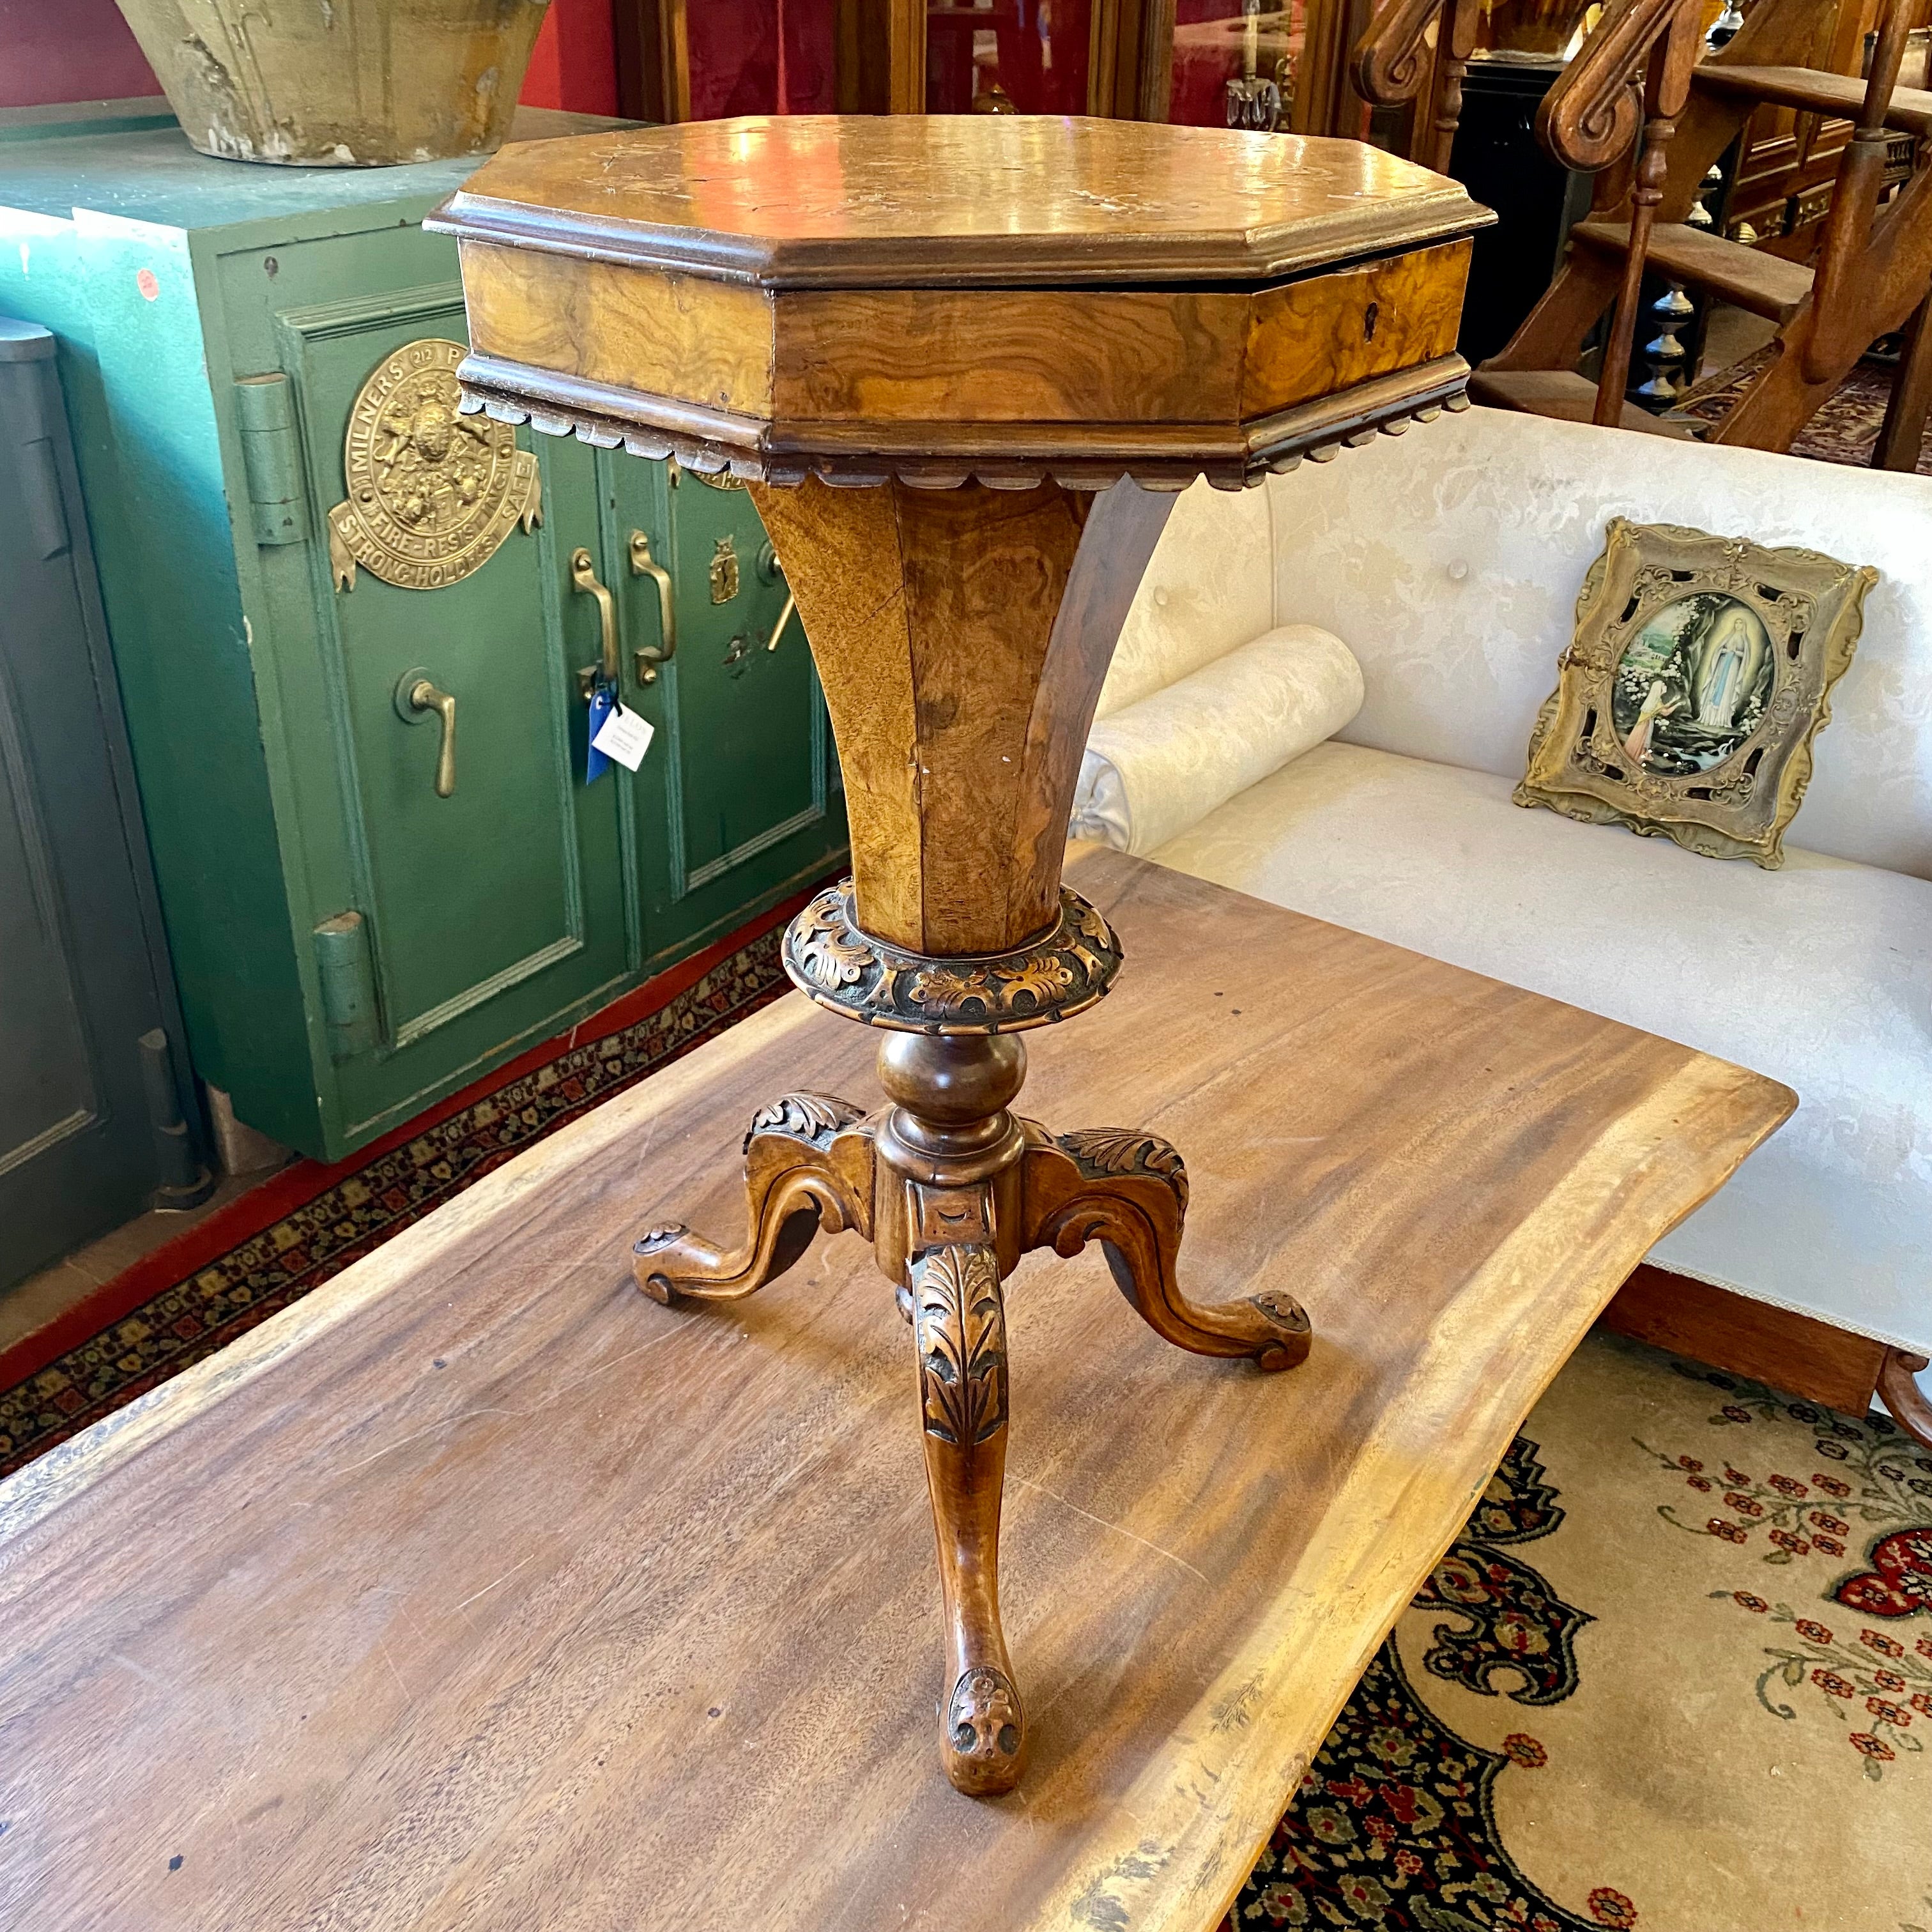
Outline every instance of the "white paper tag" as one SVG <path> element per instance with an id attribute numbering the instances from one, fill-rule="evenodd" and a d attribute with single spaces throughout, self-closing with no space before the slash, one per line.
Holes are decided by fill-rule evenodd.
<path id="1" fill-rule="evenodd" d="M 614 708 L 592 742 L 596 749 L 632 772 L 638 770 L 654 736 L 654 728 L 646 719 L 619 704 Z"/>

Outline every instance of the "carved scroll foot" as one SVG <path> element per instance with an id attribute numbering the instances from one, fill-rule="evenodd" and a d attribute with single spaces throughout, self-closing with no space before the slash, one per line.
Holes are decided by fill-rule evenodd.
<path id="1" fill-rule="evenodd" d="M 1008 1414 L 1006 1330 L 998 1261 L 992 1247 L 960 1245 L 932 1248 L 912 1262 L 910 1270 L 925 1456 L 941 1578 L 946 1629 L 946 1671 L 940 1712 L 941 1764 L 953 1786 L 969 1796 L 993 1795 L 1012 1790 L 1023 1770 L 1027 1743 L 1024 1715 L 1002 1631 L 998 1604 L 998 1551 Z"/>
<path id="2" fill-rule="evenodd" d="M 1918 1384 L 1917 1377 L 1928 1367 L 1928 1358 L 1895 1348 L 1888 1348 L 1880 1367 L 1876 1391 L 1899 1426 L 1924 1447 L 1932 1450 L 1932 1404 Z"/>
<path id="3" fill-rule="evenodd" d="M 655 1227 L 634 1244 L 633 1275 L 640 1288 L 657 1300 L 736 1299 L 749 1294 L 794 1264 L 816 1234 L 851 1228 L 870 1238 L 874 1180 L 873 1144 L 862 1109 L 834 1096 L 802 1093 L 784 1096 L 755 1114 L 745 1140 L 745 1169 L 749 1232 L 744 1246 L 728 1252 L 679 1224 Z"/>
<path id="4" fill-rule="evenodd" d="M 1274 1288 L 1233 1304 L 1207 1306 L 1190 1301 L 1178 1286 L 1176 1268 L 1189 1194 L 1184 1166 L 1177 1150 L 1156 1135 L 1130 1130 L 1092 1130 L 1053 1138 L 1034 1126 L 1025 1158 L 1026 1247 L 1048 1246 L 1070 1258 L 1090 1240 L 1101 1240 L 1114 1280 L 1130 1304 L 1163 1339 L 1193 1352 L 1219 1357 L 1249 1357 L 1270 1372 L 1293 1367 L 1306 1358 L 1312 1339 L 1308 1318 L 1292 1294 Z"/>

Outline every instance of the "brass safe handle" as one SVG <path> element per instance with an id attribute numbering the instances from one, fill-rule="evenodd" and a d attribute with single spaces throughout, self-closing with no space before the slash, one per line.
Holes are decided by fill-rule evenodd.
<path id="1" fill-rule="evenodd" d="M 570 568 L 574 591 L 594 597 L 598 604 L 601 633 L 601 668 L 603 681 L 615 687 L 620 675 L 614 600 L 610 590 L 597 578 L 590 551 L 580 547 L 572 553 Z M 597 681 L 599 666 L 595 664 L 580 669 L 578 674 L 580 692 L 587 699 Z"/>
<path id="2" fill-rule="evenodd" d="M 766 645 L 767 652 L 775 652 L 778 650 L 784 633 L 795 613 L 796 608 L 795 596 L 788 591 L 788 594 Z"/>
<path id="3" fill-rule="evenodd" d="M 676 646 L 674 588 L 670 573 L 653 559 L 647 533 L 634 528 L 628 538 L 629 566 L 633 576 L 649 576 L 654 580 L 657 590 L 662 640 L 662 647 L 642 646 L 634 652 L 635 674 L 640 684 L 656 682 L 657 666 L 674 658 Z"/>
<path id="4" fill-rule="evenodd" d="M 456 698 L 425 678 L 417 680 L 409 690 L 409 702 L 414 712 L 436 712 L 440 722 L 440 742 L 434 782 L 436 796 L 446 800 L 453 795 L 456 786 L 455 760 Z"/>

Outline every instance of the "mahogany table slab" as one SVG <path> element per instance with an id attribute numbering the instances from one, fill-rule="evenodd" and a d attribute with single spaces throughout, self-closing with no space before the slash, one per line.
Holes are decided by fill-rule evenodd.
<path id="1" fill-rule="evenodd" d="M 933 1762 L 929 1658 L 937 1618 L 904 1324 L 862 1240 L 826 1236 L 762 1295 L 720 1306 L 649 1306 L 630 1281 L 627 1244 L 640 1210 L 728 1214 L 741 1183 L 718 1156 L 776 1084 L 871 1095 L 868 1036 L 794 994 L 542 1143 L 259 1329 L 0 1485 L 0 1925 L 54 1932 L 869 1932 L 908 1924 L 961 1932 L 1205 1932 L 1238 1888 L 1359 1672 L 1474 1504 L 1523 1414 L 1651 1242 L 1718 1186 L 1793 1103 L 1774 1082 L 1578 1010 L 1117 854 L 1090 854 L 1069 868 L 1128 951 L 1116 989 L 1081 1025 L 1036 1036 L 1031 1092 L 1041 1108 L 1140 1122 L 1188 1149 L 1192 1292 L 1211 1306 L 1292 1288 L 1313 1317 L 1309 1358 L 1286 1376 L 1179 1353 L 1126 1313 L 1098 1252 L 1023 1259 L 1009 1282 L 1013 1410 L 1004 1552 L 1009 1641 L 1032 1694 L 1034 1774 L 1005 1798 L 962 1798 Z"/>
<path id="2" fill-rule="evenodd" d="M 831 116 L 691 124 L 518 147 L 488 162 L 429 224 L 459 239 L 472 350 L 460 370 L 469 407 L 735 476 L 750 488 L 805 622 L 837 741 L 853 841 L 853 878 L 807 906 L 786 935 L 787 970 L 810 998 L 882 1032 L 883 1108 L 786 1082 L 743 1142 L 746 1236 L 726 1246 L 675 1220 L 641 1232 L 637 1280 L 663 1304 L 748 1296 L 799 1263 L 817 1233 L 855 1228 L 869 1239 L 914 1331 L 920 1424 L 946 1618 L 939 1754 L 962 1792 L 1003 1792 L 1022 1775 L 1030 1727 L 1001 1625 L 998 1549 L 1012 1395 L 1002 1283 L 1027 1251 L 1099 1243 L 1134 1311 L 1180 1349 L 1291 1369 L 1309 1348 L 1306 1313 L 1284 1287 L 1209 1308 L 1190 1298 L 1178 1264 L 1188 1187 L 1180 1150 L 1138 1124 L 1057 1132 L 1010 1111 L 1026 1076 L 1022 1034 L 1084 1013 L 1108 992 L 1121 956 L 1106 920 L 1060 880 L 1064 830 L 1088 727 L 1120 628 L 1178 491 L 1202 474 L 1229 488 L 1464 400 L 1455 338 L 1473 231 L 1489 218 L 1455 183 L 1358 143 L 1098 119 Z"/>

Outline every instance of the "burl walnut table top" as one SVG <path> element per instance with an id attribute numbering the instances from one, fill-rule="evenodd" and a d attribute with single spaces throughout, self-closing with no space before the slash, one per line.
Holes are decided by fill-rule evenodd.
<path id="1" fill-rule="evenodd" d="M 1364 248 L 1409 247 L 1465 234 L 1484 218 L 1454 181 L 1357 141 L 1057 116 L 766 116 L 694 122 L 514 146 L 486 162 L 446 206 L 451 222 L 541 246 L 600 250 L 608 258 L 737 278 L 769 287 L 860 286 L 934 282 L 1000 286 L 1124 279 L 1174 282 L 1273 278 Z"/>
<path id="2" fill-rule="evenodd" d="M 424 224 L 459 242 L 472 351 L 460 371 L 466 394 L 496 416 L 755 481 L 1033 484 L 1048 476 L 1073 488 L 1102 490 L 1120 478 L 1177 489 L 1203 473 L 1227 485 L 1460 399 L 1468 369 L 1454 350 L 1472 232 L 1494 218 L 1455 182 L 1356 142 L 1102 120 L 969 116 L 751 118 L 628 130 L 505 148 Z"/>
<path id="3" fill-rule="evenodd" d="M 1003 1568 L 1009 1638 L 1033 1702 L 1033 1768 L 1010 1798 L 963 1798 L 934 1762 L 932 1698 L 937 1605 L 908 1334 L 863 1241 L 822 1238 L 794 1272 L 748 1303 L 668 1310 L 628 1286 L 628 1238 L 665 1209 L 730 1226 L 743 1210 L 734 1150 L 750 1110 L 789 1086 L 868 1095 L 875 1036 L 792 995 L 532 1150 L 237 1344 L 80 1436 L 0 1488 L 0 1922 L 44 1932 L 254 1932 L 306 1925 L 388 1932 L 828 1932 L 1209 1928 L 1238 1885 L 1359 1671 L 1474 1503 L 1521 1417 L 1646 1247 L 1718 1185 L 1794 1103 L 1777 1084 L 1630 1028 L 1132 860 L 1091 854 L 1070 875 L 1117 926 L 1129 962 L 1112 994 L 1072 1029 L 1034 1034 L 1028 1113 L 1148 1126 L 1184 1150 L 1194 1185 L 1182 1267 L 1203 1300 L 1287 1288 L 1314 1318 L 1309 1360 L 1274 1378 L 1172 1348 L 1121 1304 L 1098 1252 L 1028 1258 L 1008 1283 L 1014 1375 Z"/>

